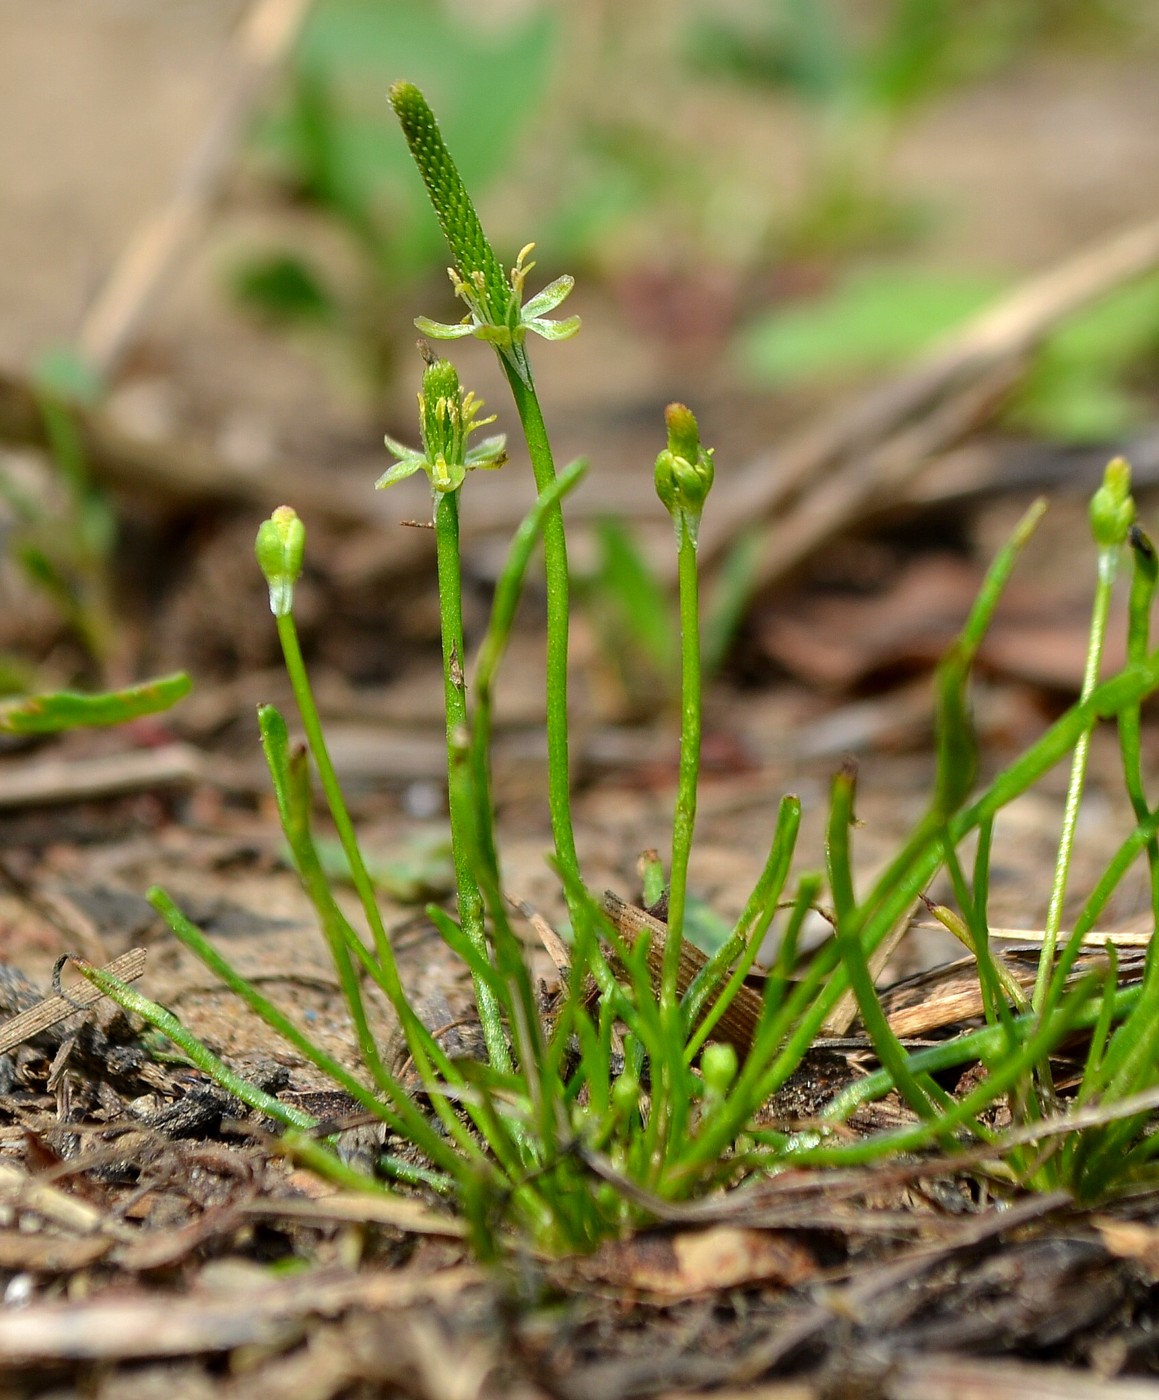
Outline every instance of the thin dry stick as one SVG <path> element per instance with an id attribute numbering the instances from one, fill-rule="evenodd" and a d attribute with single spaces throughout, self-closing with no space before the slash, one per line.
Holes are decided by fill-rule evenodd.
<path id="1" fill-rule="evenodd" d="M 189 786 L 207 777 L 206 757 L 192 745 L 173 743 L 157 748 L 123 752 L 86 759 L 52 756 L 27 762 L 10 761 L 5 770 L 5 781 L 0 794 L 0 810 L 59 803 L 70 803 L 160 787 Z"/>
<path id="2" fill-rule="evenodd" d="M 1003 365 L 933 408 L 923 419 L 899 431 L 863 458 L 854 456 L 841 463 L 770 527 L 752 586 L 764 588 L 788 576 L 838 532 L 891 501 L 896 501 L 939 453 L 988 420 L 1019 377 L 1022 364 Z"/>
<path id="3" fill-rule="evenodd" d="M 1159 266 L 1159 219 L 1115 234 L 1031 279 L 935 348 L 916 367 L 884 385 L 875 386 L 839 410 L 809 424 L 778 450 L 762 455 L 719 487 L 713 510 L 706 514 L 700 542 L 701 559 L 706 565 L 717 561 L 730 543 L 756 523 L 782 514 L 842 460 L 863 457 L 907 424 L 926 415 L 941 400 L 1024 358 L 1054 327 L 1093 300 Z M 830 521 L 830 534 L 849 523 L 849 516 Z M 778 575 L 775 559 L 767 568 L 765 583 Z"/>
<path id="4" fill-rule="evenodd" d="M 76 1014 L 78 1009 L 89 1006 L 100 1000 L 103 994 L 95 985 L 85 982 L 70 990 L 67 996 L 51 996 L 4 1022 L 0 1027 L 0 1054 L 5 1053 L 35 1036 Z M 110 963 L 101 970 L 125 982 L 132 982 L 144 973 L 147 954 L 145 948 L 133 948 Z"/>
<path id="5" fill-rule="evenodd" d="M 822 1023 L 821 1032 L 824 1036 L 838 1038 L 846 1036 L 860 1013 L 855 994 L 851 988 L 843 993 Z M 893 929 L 867 959 L 871 977 L 876 982 L 908 929 L 908 923 L 903 922 Z M 891 1019 L 891 1027 L 899 1036 L 903 1033 L 895 1028 Z"/>
<path id="6" fill-rule="evenodd" d="M 528 922 L 561 976 L 566 976 L 572 957 L 571 951 L 547 920 L 527 902 L 517 897 L 508 895 L 508 901 Z"/>
<path id="7" fill-rule="evenodd" d="M 77 337 L 78 349 L 89 364 L 106 376 L 115 373 L 153 302 L 184 252 L 202 230 L 215 202 L 254 102 L 293 45 L 312 0 L 256 0 L 235 38 L 228 70 L 203 133 L 187 161 L 167 202 L 139 225 L 91 305 Z"/>

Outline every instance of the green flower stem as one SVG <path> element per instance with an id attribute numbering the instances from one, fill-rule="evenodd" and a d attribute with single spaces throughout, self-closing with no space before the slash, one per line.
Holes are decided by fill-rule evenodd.
<path id="1" fill-rule="evenodd" d="M 1151 542 L 1138 526 L 1133 526 L 1129 538 L 1132 547 L 1133 569 L 1128 618 L 1127 659 L 1130 664 L 1144 660 L 1149 644 L 1151 611 L 1159 578 L 1159 559 Z M 1117 718 L 1125 785 L 1137 820 L 1141 822 L 1150 814 L 1143 778 L 1141 744 L 1141 706 L 1137 704 L 1124 709 Z M 1152 840 L 1147 851 L 1151 885 L 1153 923 L 1159 928 L 1159 841 Z"/>
<path id="2" fill-rule="evenodd" d="M 1095 690 L 1098 680 L 1112 590 L 1120 551 L 1129 539 L 1135 516 L 1135 504 L 1131 494 L 1131 468 L 1123 458 L 1116 458 L 1107 464 L 1101 486 L 1090 499 L 1089 523 L 1098 552 L 1096 584 L 1087 655 L 1079 703 Z M 1049 994 L 1071 860 L 1094 723 L 1079 736 L 1074 748 L 1055 872 L 1044 930 L 1044 937 L 1032 1000 L 1035 1011 L 1041 1015 Z M 1049 1071 L 1042 1078 L 1049 1092 Z M 1145 646 L 1135 648 L 1141 654 Z"/>
<path id="3" fill-rule="evenodd" d="M 702 694 L 697 539 L 700 518 L 714 477 L 713 452 L 702 448 L 695 416 L 685 404 L 673 402 L 665 410 L 667 445 L 655 458 L 654 483 L 658 497 L 672 519 L 677 541 L 682 675 L 681 739 L 677 798 L 674 814 L 667 928 L 664 944 L 659 995 L 660 1060 L 653 1056 L 653 1075 L 660 1088 L 653 1090 L 653 1110 L 646 1137 L 652 1153 L 650 1178 L 655 1186 L 672 1151 L 685 1137 L 693 1083 L 684 1059 L 684 1023 L 676 984 L 684 933 L 688 868 L 695 818 L 700 759 Z"/>
<path id="4" fill-rule="evenodd" d="M 373 936 L 378 971 L 376 977 L 399 1018 L 406 1034 L 408 1046 L 425 1080 L 430 1083 L 431 1071 L 428 1050 L 440 1061 L 444 1072 L 450 1069 L 445 1057 L 417 1017 L 405 992 L 375 894 L 328 750 L 302 655 L 292 612 L 286 611 L 275 617 L 286 667 L 310 748 L 356 891 Z M 370 957 L 356 941 L 350 948 L 358 957 Z"/>
<path id="5" fill-rule="evenodd" d="M 372 935 L 382 986 L 407 1035 L 408 1046 L 422 1069 L 427 1069 L 424 1041 L 437 1051 L 415 1014 L 404 989 L 374 890 L 325 740 L 301 650 L 292 612 L 286 611 L 276 616 L 276 624 L 286 667 L 310 749 L 359 900 Z"/>
<path id="6" fill-rule="evenodd" d="M 363 972 L 376 983 L 398 1015 L 410 1051 L 423 1082 L 430 1085 L 441 1075 L 449 1084 L 461 1083 L 461 1076 L 414 1011 L 403 990 L 393 963 L 384 967 L 366 947 L 336 903 L 311 835 L 311 797 L 305 755 L 292 752 L 285 720 L 273 706 L 259 706 L 259 726 L 284 832 L 303 886 L 310 897 L 328 940 L 342 945 L 348 955 L 359 963 Z M 461 1125 L 436 1095 L 433 1107 L 442 1115 L 452 1138 Z M 384 1071 L 377 1053 L 368 1060 L 368 1066 L 376 1076 Z M 358 1001 L 362 1000 L 357 978 L 350 979 Z M 348 969 L 339 961 L 345 991 Z M 357 1023 L 357 1008 L 349 1002 Z M 172 925 L 179 938 L 182 930 Z M 389 1092 L 390 1075 L 384 1083 Z"/>
<path id="7" fill-rule="evenodd" d="M 311 835 L 312 797 L 308 754 L 302 749 L 291 751 L 284 719 L 271 706 L 259 709 L 259 726 L 275 789 L 281 821 L 301 882 L 317 913 L 357 1035 L 363 1061 L 380 1087 L 387 1088 L 392 1079 L 385 1067 L 367 1017 L 361 986 L 360 971 L 350 948 L 360 941 L 336 902 L 329 878 L 323 869 Z M 175 922 L 164 910 L 172 928 Z"/>
<path id="8" fill-rule="evenodd" d="M 548 758 L 548 796 L 556 859 L 578 882 L 581 878 L 572 822 L 569 746 L 568 699 L 569 574 L 564 520 L 561 503 L 557 499 L 545 512 L 542 525 L 546 582 L 546 727 Z M 556 480 L 554 460 L 538 397 L 528 368 L 525 376 L 501 354 L 500 360 L 509 384 L 525 436 L 538 494 L 542 495 Z"/>
<path id="9" fill-rule="evenodd" d="M 1038 1013 L 1043 1009 L 1053 971 L 1079 811 L 1084 787 L 1094 723 L 1079 735 L 1074 747 L 1061 833 L 1032 1000 L 1032 1005 Z M 1079 702 L 1087 700 L 1097 686 L 1119 549 L 1116 545 L 1099 549 L 1097 577 L 1088 647 Z"/>
<path id="10" fill-rule="evenodd" d="M 579 459 L 563 470 L 539 496 L 516 532 L 505 565 L 496 585 L 488 628 L 478 652 L 472 686 L 474 701 L 474 720 L 471 739 L 476 806 L 480 813 L 479 839 L 492 838 L 491 860 L 495 866 L 492 831 L 490 763 L 494 683 L 500 662 L 507 645 L 533 550 L 543 532 L 546 517 L 579 482 L 587 470 L 587 460 Z"/>
<path id="11" fill-rule="evenodd" d="M 661 998 L 662 1013 L 670 1017 L 677 1001 L 677 976 L 684 929 L 687 893 L 687 876 L 695 823 L 701 746 L 701 667 L 699 613 L 699 589 L 696 541 L 693 530 L 686 524 L 679 532 L 678 558 L 682 664 L 681 730 L 678 787 L 673 824 L 672 858 Z"/>
<path id="12" fill-rule="evenodd" d="M 471 838 L 475 817 L 469 754 L 469 738 L 464 671 L 465 651 L 462 618 L 461 566 L 459 540 L 458 491 L 438 495 L 435 513 L 435 526 L 443 656 L 448 776 L 448 795 L 459 918 L 464 933 L 482 957 L 488 956 L 483 897 L 470 859 L 478 844 Z M 492 989 L 477 977 L 473 980 L 482 1029 L 491 1064 L 502 1072 L 511 1072 L 511 1061 L 498 1002 Z"/>
<path id="13" fill-rule="evenodd" d="M 1147 815 L 1124 840 L 1104 870 L 1075 920 L 1069 937 L 1058 958 L 1042 1014 L 1048 1018 L 1062 997 L 1066 981 L 1083 947 L 1083 941 L 1094 928 L 1100 914 L 1140 853 L 1154 840 L 1159 827 L 1159 808 Z M 1150 975 L 1148 970 L 1141 985 L 1147 986 Z"/>
<path id="14" fill-rule="evenodd" d="M 351 878 L 372 934 L 377 959 L 390 980 L 400 1002 L 405 999 L 392 948 L 377 901 L 372 880 L 366 868 L 338 779 L 329 755 L 301 650 L 293 615 L 288 611 L 276 617 L 276 625 L 286 668 L 310 749 L 336 830 L 349 867 Z"/>

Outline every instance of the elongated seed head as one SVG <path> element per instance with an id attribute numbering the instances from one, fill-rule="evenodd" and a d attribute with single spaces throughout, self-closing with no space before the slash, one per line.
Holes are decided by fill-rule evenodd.
<path id="1" fill-rule="evenodd" d="M 443 139 L 434 116 L 421 91 L 414 84 L 400 80 L 391 87 L 390 99 L 457 267 L 458 279 L 484 321 L 505 326 L 513 292 L 502 268 L 485 235 L 469 195 Z"/>

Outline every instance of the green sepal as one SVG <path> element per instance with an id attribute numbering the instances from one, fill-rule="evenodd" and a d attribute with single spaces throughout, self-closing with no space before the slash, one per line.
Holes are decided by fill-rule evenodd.
<path id="1" fill-rule="evenodd" d="M 375 483 L 376 489 L 383 489 L 407 478 L 427 466 L 426 459 L 409 451 L 406 456 L 392 466 L 377 479 Z M 392 445 L 391 450 L 395 450 Z"/>
<path id="2" fill-rule="evenodd" d="M 438 322 L 424 316 L 414 317 L 413 325 L 425 335 L 435 339 L 451 340 L 464 338 L 476 334 L 476 327 L 469 318 L 455 324 Z"/>

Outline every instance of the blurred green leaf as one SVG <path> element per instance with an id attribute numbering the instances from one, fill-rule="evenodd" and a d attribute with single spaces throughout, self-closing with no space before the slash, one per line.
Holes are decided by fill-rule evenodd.
<path id="1" fill-rule="evenodd" d="M 1140 422 L 1144 412 L 1139 400 L 1119 385 L 1115 376 L 1106 366 L 1073 364 L 1042 364 L 1033 368 L 1002 417 L 1009 427 L 1028 434 L 1074 445 L 1095 444 L 1111 441 Z"/>
<path id="2" fill-rule="evenodd" d="M 679 645 L 673 625 L 673 603 L 622 521 L 604 520 L 597 523 L 598 561 L 596 570 L 582 581 L 581 596 L 594 625 L 604 654 L 615 669 L 631 701 L 647 698 L 653 706 L 676 693 L 679 674 Z"/>
<path id="3" fill-rule="evenodd" d="M 389 241 L 398 270 L 411 275 L 440 255 L 441 237 L 411 176 L 409 156 L 386 98 L 387 80 L 404 74 L 429 93 L 466 183 L 477 191 L 504 169 L 544 92 L 558 28 L 554 15 L 538 10 L 507 24 L 488 26 L 470 22 L 430 0 L 318 0 L 301 38 L 294 63 L 294 84 L 289 104 L 264 122 L 258 137 L 308 195 L 336 211 L 365 240 Z"/>
<path id="4" fill-rule="evenodd" d="M 911 356 L 986 304 L 1002 286 L 997 280 L 980 276 L 916 271 L 887 267 L 851 274 L 822 299 L 765 314 L 749 325 L 740 338 L 738 353 L 742 369 L 758 381 L 783 385 L 828 375 L 849 374 L 888 367 Z"/>
<path id="5" fill-rule="evenodd" d="M 711 678 L 719 672 L 743 623 L 762 561 L 765 541 L 759 528 L 740 533 L 723 557 L 713 579 L 706 607 L 702 635 L 703 668 L 706 675 Z"/>
<path id="6" fill-rule="evenodd" d="M 454 872 L 449 831 L 420 835 L 410 841 L 404 854 L 395 859 L 365 858 L 367 871 L 376 887 L 401 903 L 420 904 L 443 898 L 454 889 Z M 351 882 L 349 863 L 339 840 L 315 839 L 315 847 L 323 869 L 329 879 Z"/>
<path id="7" fill-rule="evenodd" d="M 168 709 L 190 692 L 192 682 L 186 673 L 177 673 L 116 691 L 88 694 L 66 691 L 29 696 L 0 705 L 0 732 L 29 735 L 51 733 L 73 728 L 115 725 Z"/>
<path id="8" fill-rule="evenodd" d="M 105 389 L 100 377 L 73 347 L 67 346 L 56 346 L 44 352 L 37 360 L 34 373 L 34 380 L 38 387 L 47 394 L 78 403 L 91 405 L 99 401 Z"/>
<path id="9" fill-rule="evenodd" d="M 785 385 L 806 380 L 890 368 L 913 356 L 991 301 L 1001 284 L 981 276 L 938 276 L 895 269 L 881 269 L 850 276 L 821 300 L 762 316 L 743 332 L 736 350 L 745 372 L 761 382 Z M 1143 420 L 1147 407 L 1141 392 L 1159 358 L 1159 275 L 1150 276 L 1114 293 L 1060 327 L 1042 346 L 1024 380 L 1003 413 L 1003 422 L 1017 430 L 1074 444 L 1111 441 Z"/>
<path id="10" fill-rule="evenodd" d="M 831 0 L 775 0 L 770 4 L 721 16 L 714 14 L 697 15 L 689 27 L 685 42 L 688 59 L 694 67 L 756 85 L 787 89 L 805 102 L 816 104 L 831 102 L 849 88 L 856 71 L 856 55 L 850 47 L 845 27 L 840 23 Z"/>
<path id="11" fill-rule="evenodd" d="M 1149 409 L 1139 389 L 1145 386 L 1159 357 L 1159 275 L 1152 276 L 1117 291 L 1063 326 L 1043 346 L 1003 418 L 1018 430 L 1077 445 L 1109 442 L 1143 421 Z"/>
<path id="12" fill-rule="evenodd" d="M 694 897 L 690 897 L 686 908 L 685 919 L 685 935 L 688 940 L 709 955 L 717 951 L 727 940 L 732 932 L 732 924 L 724 918 L 709 904 Z"/>
<path id="13" fill-rule="evenodd" d="M 866 75 L 867 95 L 872 102 L 895 114 L 913 106 L 945 81 L 948 55 L 955 33 L 955 7 L 946 0 L 897 0 L 886 21 L 882 38 L 868 59 Z"/>
<path id="14" fill-rule="evenodd" d="M 332 322 L 338 314 L 338 308 L 321 279 L 304 259 L 290 252 L 274 252 L 244 261 L 231 272 L 231 280 L 234 294 L 272 322 L 286 324 L 324 324 Z"/>

